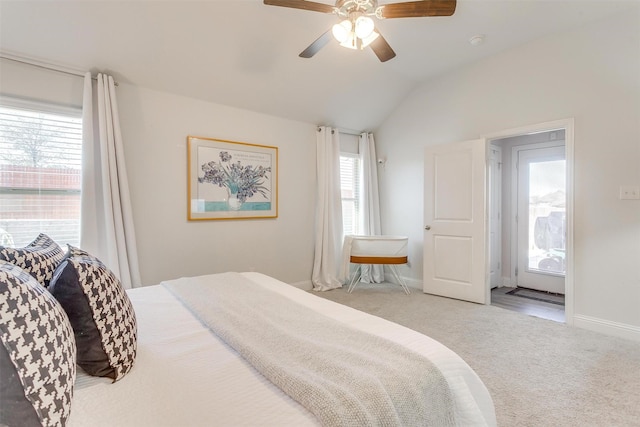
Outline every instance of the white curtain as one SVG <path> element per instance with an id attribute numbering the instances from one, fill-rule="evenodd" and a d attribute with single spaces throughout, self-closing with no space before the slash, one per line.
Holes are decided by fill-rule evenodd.
<path id="1" fill-rule="evenodd" d="M 97 84 L 93 85 L 90 73 L 86 73 L 84 81 L 83 116 L 83 163 L 80 248 L 94 255 L 118 276 L 125 289 L 141 285 L 139 272 L 133 220 L 117 106 L 114 79 L 110 76 L 98 73 Z"/>
<path id="2" fill-rule="evenodd" d="M 359 138 L 359 152 L 361 167 L 360 183 L 361 187 L 360 196 L 361 219 L 360 230 L 363 235 L 381 235 L 380 216 L 380 208 L 378 188 L 377 161 L 373 134 L 369 133 L 362 133 Z M 384 281 L 384 271 L 382 265 L 362 265 L 362 275 L 361 282 L 370 283 L 379 283 Z"/>
<path id="3" fill-rule="evenodd" d="M 338 278 L 342 246 L 343 232 L 340 181 L 340 155 L 339 134 L 337 130 L 320 126 L 317 131 L 317 189 L 314 261 L 312 275 L 313 290 L 324 291 L 341 287 L 343 285 Z"/>

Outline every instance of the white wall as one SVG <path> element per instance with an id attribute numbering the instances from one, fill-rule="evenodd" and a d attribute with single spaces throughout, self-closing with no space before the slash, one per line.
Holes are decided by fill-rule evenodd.
<path id="1" fill-rule="evenodd" d="M 171 278 L 227 271 L 259 271 L 289 283 L 309 286 L 313 259 L 315 188 L 315 125 L 287 120 L 243 110 L 236 109 L 121 83 L 116 90 L 131 194 L 142 282 L 147 286 Z M 274 219 L 208 221 L 187 221 L 187 163 L 186 140 L 188 135 L 207 137 L 279 147 L 279 216 Z M 0 94 L 78 107 L 82 105 L 83 78 L 0 59 Z"/>
<path id="2" fill-rule="evenodd" d="M 312 269 L 315 191 L 315 125 L 292 121 L 223 106 L 121 83 L 117 92 L 133 208 L 142 280 L 144 284 L 154 284 L 166 279 L 227 271 L 259 271 L 289 283 L 309 281 Z M 279 214 L 277 219 L 187 221 L 187 162 L 186 139 L 188 135 L 206 137 L 278 147 L 279 161 Z"/>
<path id="3" fill-rule="evenodd" d="M 640 13 L 637 3 L 630 12 L 569 32 L 542 39 L 432 80 L 413 93 L 376 131 L 377 153 L 388 158 L 387 165 L 380 178 L 383 232 L 410 236 L 410 269 L 405 273 L 416 280 L 422 278 L 423 200 L 423 160 L 424 146 L 472 139 L 509 129 L 567 118 L 575 117 L 575 225 L 575 284 L 574 319 L 576 325 L 640 338 L 640 201 L 618 200 L 619 186 L 624 185 L 640 185 Z"/>

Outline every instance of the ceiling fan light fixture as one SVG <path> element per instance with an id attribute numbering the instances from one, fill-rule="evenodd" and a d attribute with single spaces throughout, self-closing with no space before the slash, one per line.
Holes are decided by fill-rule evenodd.
<path id="1" fill-rule="evenodd" d="M 375 26 L 374 21 L 370 17 L 366 16 L 359 16 L 355 22 L 355 33 L 359 38 L 363 40 L 369 37 L 373 33 Z"/>
<path id="2" fill-rule="evenodd" d="M 335 24 L 332 28 L 332 33 L 334 37 L 338 42 L 342 43 L 347 41 L 352 33 L 352 22 L 346 19 L 339 23 Z"/>
<path id="3" fill-rule="evenodd" d="M 378 0 L 335 0 L 335 6 L 312 0 L 265 0 L 263 4 L 337 15 L 342 21 L 325 32 L 303 51 L 298 56 L 305 58 L 311 58 L 334 37 L 341 46 L 353 49 L 363 49 L 369 45 L 381 63 L 393 59 L 396 55 L 392 48 L 382 35 L 376 31 L 375 19 L 407 18 L 441 16 L 451 16 L 455 12 L 457 0 L 408 0 L 378 5 Z"/>
<path id="4" fill-rule="evenodd" d="M 356 36 L 354 32 L 350 32 L 347 36 L 347 37 L 344 41 L 340 42 L 340 46 L 355 50 L 359 48 L 359 40 Z"/>
<path id="5" fill-rule="evenodd" d="M 362 39 L 362 43 L 361 47 L 362 49 L 366 47 L 372 43 L 372 42 L 378 38 L 380 34 L 374 30 L 371 33 L 368 37 Z"/>
<path id="6" fill-rule="evenodd" d="M 373 31 L 367 38 L 363 39 L 359 38 L 354 32 L 349 33 L 348 38 L 339 44 L 342 46 L 351 49 L 358 50 L 362 50 L 371 44 L 375 40 L 379 37 L 379 33 Z"/>

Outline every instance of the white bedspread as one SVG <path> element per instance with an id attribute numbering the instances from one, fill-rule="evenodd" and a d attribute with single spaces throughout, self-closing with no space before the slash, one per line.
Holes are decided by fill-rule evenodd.
<path id="1" fill-rule="evenodd" d="M 205 327 L 162 286 L 153 286 L 128 291 L 136 312 L 139 330 L 138 357 L 132 371 L 119 382 L 114 383 L 101 379 L 78 380 L 68 426 L 292 426 L 317 425 L 315 418 L 306 410 L 265 379 Z M 493 404 L 486 388 L 474 372 L 454 353 L 437 342 L 416 332 L 387 321 L 315 296 L 258 273 L 243 273 L 251 280 L 314 310 L 362 330 L 391 340 L 429 357 L 445 376 L 453 393 L 454 405 L 459 423 L 467 426 L 496 424 Z"/>

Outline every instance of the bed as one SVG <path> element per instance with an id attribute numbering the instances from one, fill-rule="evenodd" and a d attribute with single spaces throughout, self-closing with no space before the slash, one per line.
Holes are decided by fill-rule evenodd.
<path id="1" fill-rule="evenodd" d="M 127 291 L 137 318 L 138 335 L 136 360 L 130 372 L 116 382 L 106 378 L 89 376 L 78 369 L 68 426 L 198 426 L 202 425 L 239 426 L 271 425 L 284 426 L 321 425 L 315 415 L 268 380 L 212 331 L 176 291 L 176 287 L 214 287 L 231 276 L 227 273 L 174 280 L 156 285 Z M 277 295 L 282 301 L 281 311 L 288 312 L 288 306 L 320 316 L 393 343 L 429 359 L 444 376 L 452 398 L 454 424 L 466 426 L 495 425 L 496 421 L 492 400 L 485 386 L 476 374 L 458 355 L 433 339 L 388 321 L 324 299 L 259 273 L 234 274 L 233 280 L 243 280 L 253 289 Z M 295 330 L 297 322 L 290 322 Z"/>
<path id="2" fill-rule="evenodd" d="M 396 324 L 319 297 L 262 274 L 230 272 L 170 280 L 157 285 L 125 291 L 115 274 L 93 255 L 71 245 L 65 250 L 43 233 L 24 248 L 0 247 L 0 425 L 15 426 L 282 426 L 324 425 L 329 426 L 491 426 L 496 424 L 493 402 L 486 388 L 477 375 L 459 356 L 433 339 Z"/>

